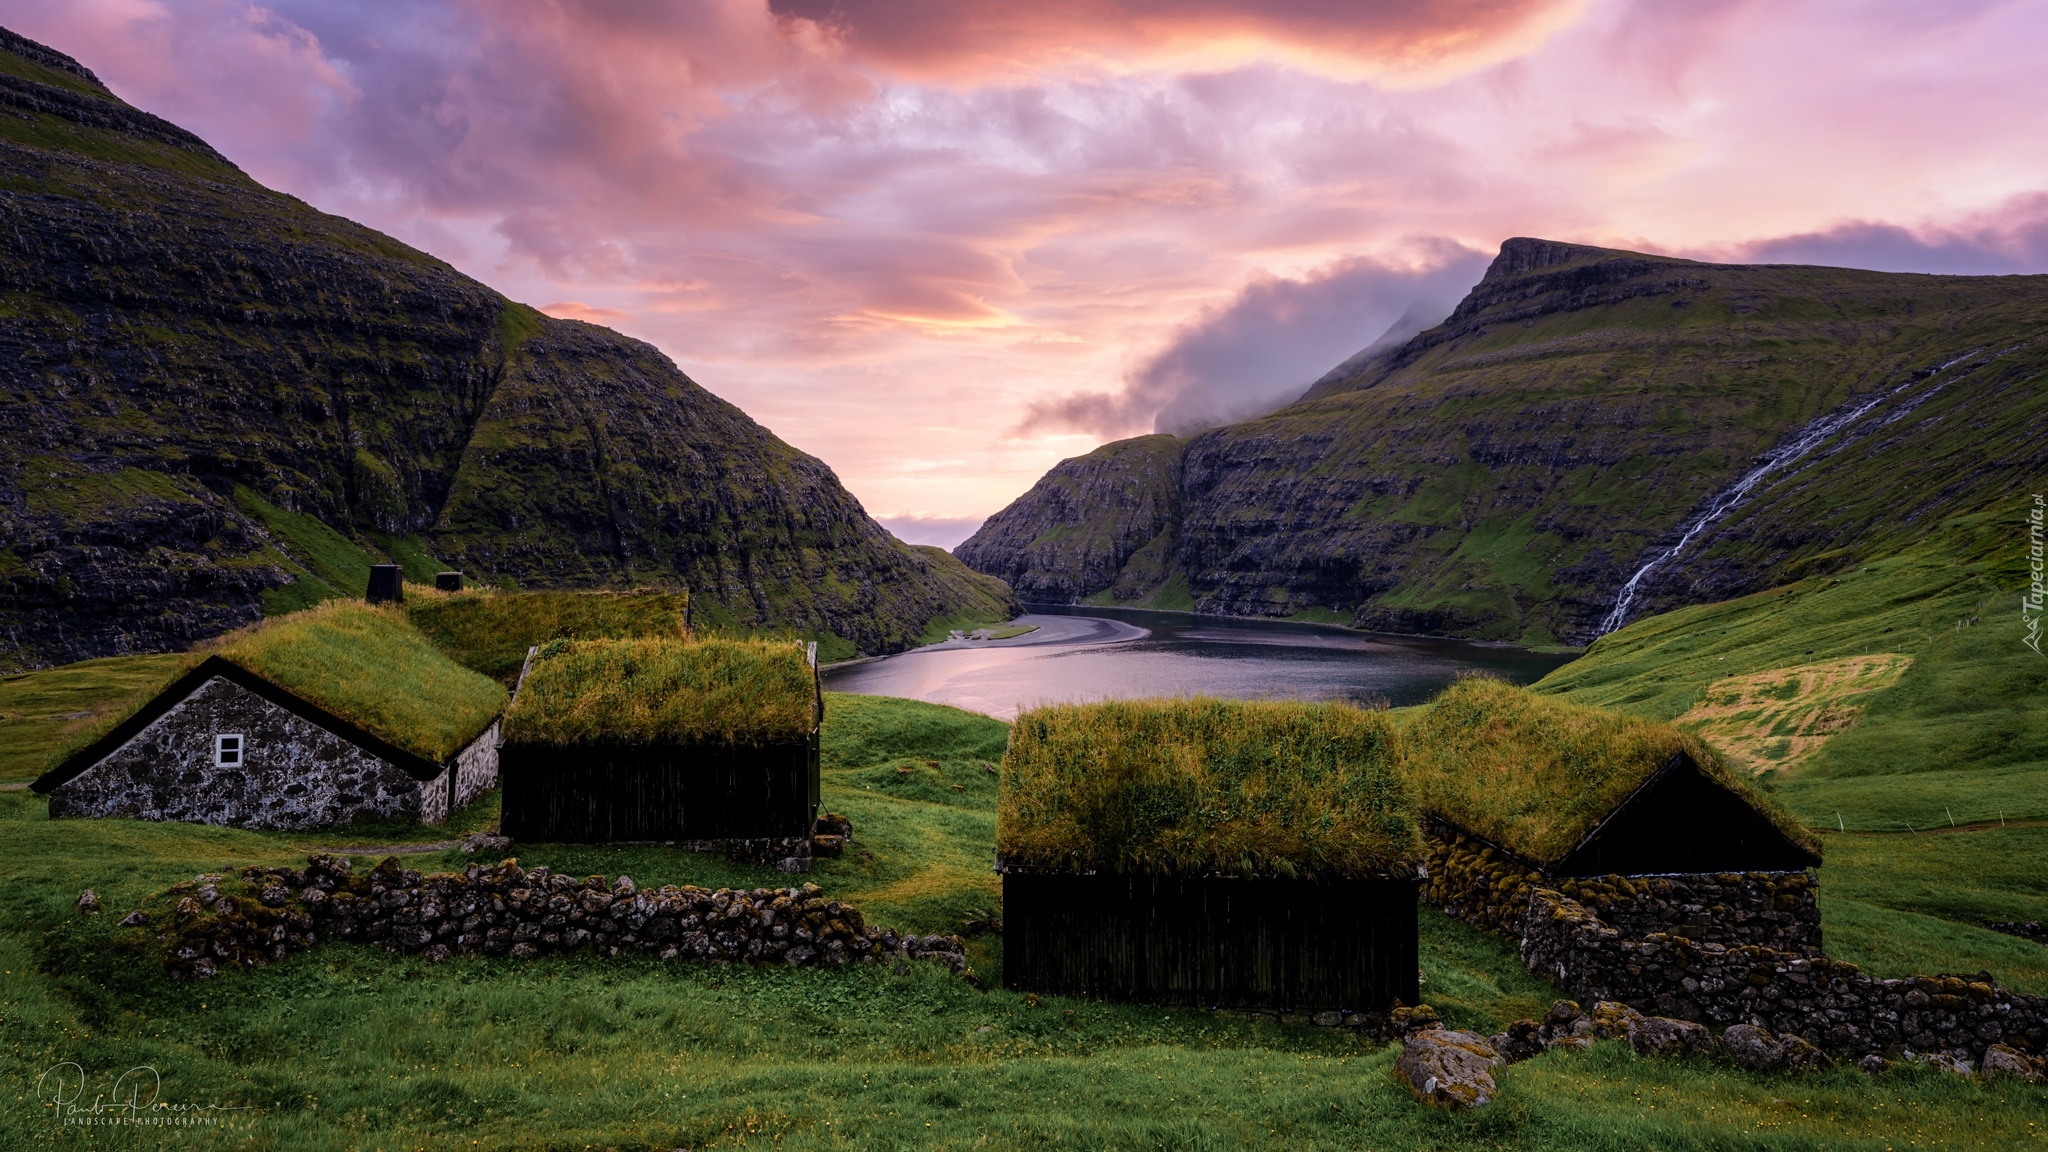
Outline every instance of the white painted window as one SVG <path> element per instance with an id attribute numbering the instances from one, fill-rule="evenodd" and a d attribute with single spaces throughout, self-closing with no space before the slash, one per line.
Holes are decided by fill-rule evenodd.
<path id="1" fill-rule="evenodd" d="M 238 767 L 242 765 L 244 754 L 244 737 L 240 734 L 222 734 L 216 736 L 214 742 L 214 762 L 216 766 L 227 767 Z"/>

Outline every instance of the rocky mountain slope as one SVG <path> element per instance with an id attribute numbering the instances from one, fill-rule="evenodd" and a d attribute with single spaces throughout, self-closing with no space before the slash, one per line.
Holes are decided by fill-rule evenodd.
<path id="1" fill-rule="evenodd" d="M 1536 642 L 1584 642 L 1601 632 L 1632 575 L 1684 543 L 1633 587 L 1626 617 L 1742 594 L 1896 550 L 1947 518 L 2019 501 L 2048 465 L 2048 276 L 1948 277 L 1805 267 L 1718 265 L 1516 238 L 1446 322 L 1321 383 L 1293 407 L 1186 441 L 1177 472 L 1144 499 L 1179 515 L 1146 542 L 1120 529 L 1136 504 L 1126 496 L 1077 509 L 1070 493 L 1152 437 L 1105 447 L 1061 466 L 956 551 L 978 569 L 1021 581 L 1027 597 L 1187 603 L 1206 612 L 1340 619 L 1362 627 Z M 1068 540 L 1112 541 L 1083 555 Z"/>
<path id="2" fill-rule="evenodd" d="M 10 33 L 0 32 L 0 310 L 0 669 L 179 646 L 253 619 L 310 565 L 250 510 L 310 515 L 375 552 L 435 557 L 486 581 L 564 587 L 683 584 L 719 619 L 838 635 L 868 653 L 904 648 L 936 617 L 1006 614 L 1008 591 L 944 556 L 902 545 L 872 520 L 823 463 L 794 449 L 689 379 L 653 347 L 598 327 L 548 318 L 392 239 L 259 186 L 191 133 L 121 102 L 73 59 Z"/>

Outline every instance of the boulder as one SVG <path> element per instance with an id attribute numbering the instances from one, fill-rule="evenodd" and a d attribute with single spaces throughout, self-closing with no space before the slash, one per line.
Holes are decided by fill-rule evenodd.
<path id="1" fill-rule="evenodd" d="M 1451 1110 L 1466 1110 L 1488 1104 L 1498 1089 L 1492 1072 L 1504 1064 L 1498 1052 L 1476 1033 L 1435 1028 L 1420 1029 L 1406 1037 L 1400 1057 L 1396 1061 L 1396 1071 L 1420 1101 Z"/>
<path id="2" fill-rule="evenodd" d="M 1786 1054 L 1784 1045 L 1768 1029 L 1746 1024 L 1737 1024 L 1726 1029 L 1722 1036 L 1722 1042 L 1731 1060 L 1741 1067 L 1755 1071 L 1775 1069 L 1783 1066 Z"/>
<path id="3" fill-rule="evenodd" d="M 1832 1062 L 1825 1052 L 1803 1038 L 1792 1034 L 1785 1034 L 1777 1037 L 1782 1047 L 1784 1066 L 1795 1072 L 1815 1072 L 1824 1070 L 1831 1066 Z"/>
<path id="4" fill-rule="evenodd" d="M 100 899 L 92 888 L 82 890 L 75 903 L 76 908 L 82 913 L 89 915 L 97 915 L 101 908 Z"/>
<path id="5" fill-rule="evenodd" d="M 1426 1004 L 1413 1007 L 1395 1007 L 1388 1016 L 1390 1025 L 1395 1034 L 1405 1037 L 1421 1031 L 1441 1027 L 1440 1017 L 1432 1007 Z"/>
<path id="6" fill-rule="evenodd" d="M 1491 1037 L 1489 1042 L 1507 1063 L 1516 1063 L 1541 1054 L 1546 1047 L 1537 1021 L 1524 1019 L 1510 1023 L 1504 1031 Z"/>
<path id="7" fill-rule="evenodd" d="M 1715 1051 L 1715 1038 L 1706 1027 L 1698 1023 L 1665 1017 L 1638 1017 L 1628 1028 L 1627 1035 L 1632 1048 L 1641 1056 L 1710 1055 Z"/>
<path id="8" fill-rule="evenodd" d="M 1601 1001 L 1595 1003 L 1587 1018 L 1590 1022 L 1592 1035 L 1597 1039 L 1615 1039 L 1627 1037 L 1635 1023 L 1644 1019 L 1642 1013 L 1621 1003 L 1610 1001 Z"/>
<path id="9" fill-rule="evenodd" d="M 1910 1058 L 1916 1062 L 1961 1076 L 1967 1077 L 1975 1074 L 1975 1069 L 1968 1058 L 1944 1052 L 1934 1052 L 1914 1055 Z"/>
<path id="10" fill-rule="evenodd" d="M 2041 1083 L 2045 1080 L 2043 1063 L 2005 1044 L 1999 1043 L 1988 1046 L 1981 1063 L 1981 1071 L 1984 1078 L 1995 1080 L 2005 1076 L 2031 1083 Z"/>

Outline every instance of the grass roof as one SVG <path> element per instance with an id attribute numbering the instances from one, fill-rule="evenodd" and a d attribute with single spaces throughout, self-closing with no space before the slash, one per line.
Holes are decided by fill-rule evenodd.
<path id="1" fill-rule="evenodd" d="M 147 688 L 73 732 L 46 762 L 52 768 L 99 740 L 212 655 L 220 657 L 402 749 L 436 763 L 445 763 L 482 733 L 503 710 L 508 699 L 503 686 L 451 660 L 408 623 L 397 609 L 337 600 L 236 631 L 199 646 L 154 671 Z"/>
<path id="2" fill-rule="evenodd" d="M 451 660 L 409 623 L 398 609 L 347 601 L 332 601 L 225 637 L 216 654 L 403 749 L 443 764 L 484 731 L 506 706 L 507 694 L 500 684 Z"/>
<path id="3" fill-rule="evenodd" d="M 1812 838 L 1776 802 L 1722 764 L 1699 739 L 1668 724 L 1571 703 L 1484 677 L 1458 681 L 1426 707 L 1407 725 L 1405 764 L 1416 800 L 1425 813 L 1442 818 L 1542 865 L 1559 860 L 1676 753 L 1686 752 L 1703 771 L 1757 808 L 1797 843 L 1813 848 Z"/>
<path id="4" fill-rule="evenodd" d="M 816 722 L 813 672 L 801 642 L 718 638 L 687 642 L 679 639 L 558 641 L 542 646 L 505 721 L 504 735 L 509 742 L 563 746 L 604 744 L 684 744 L 712 740 L 753 744 L 806 738 Z"/>
<path id="5" fill-rule="evenodd" d="M 1398 769 L 1401 741 L 1387 714 L 1342 705 L 1193 698 L 1050 706 L 1018 716 L 1001 767 L 997 845 L 1010 864 L 1061 869 L 1360 878 L 1411 874 L 1419 853 L 1419 833 Z"/>
<path id="6" fill-rule="evenodd" d="M 688 592 L 521 591 L 482 590 L 448 594 L 408 587 L 406 615 L 429 639 L 460 663 L 509 685 L 516 680 L 529 648 L 556 639 L 678 638 L 683 636 L 689 601 Z"/>

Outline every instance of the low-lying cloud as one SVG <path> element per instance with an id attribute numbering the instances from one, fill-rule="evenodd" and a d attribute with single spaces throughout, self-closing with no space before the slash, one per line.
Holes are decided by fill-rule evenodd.
<path id="1" fill-rule="evenodd" d="M 956 518 L 918 515 L 878 516 L 877 521 L 902 541 L 915 545 L 930 545 L 950 550 L 973 534 L 985 522 L 983 517 Z"/>
<path id="2" fill-rule="evenodd" d="M 1400 341 L 1443 320 L 1483 273 L 1490 256 L 1445 239 L 1421 244 L 1422 258 L 1413 264 L 1394 264 L 1364 257 L 1345 260 L 1302 279 L 1260 276 L 1227 304 L 1210 310 L 1176 334 L 1169 346 L 1131 374 L 1120 393 L 1081 393 L 1034 406 L 1025 427 L 1066 427 L 1114 437 L 1145 429 L 1181 435 L 1261 415 L 1295 400 L 1323 375 L 1362 350 Z"/>
<path id="3" fill-rule="evenodd" d="M 1930 225 L 1915 229 L 1874 221 L 1845 222 L 1828 229 L 1754 242 L 1739 249 L 1739 258 L 1747 262 L 1825 265 L 1882 271 L 1951 274 L 2003 274 L 2048 272 L 2048 195 L 2034 194 L 2015 198 L 1999 208 L 1956 225 Z"/>

